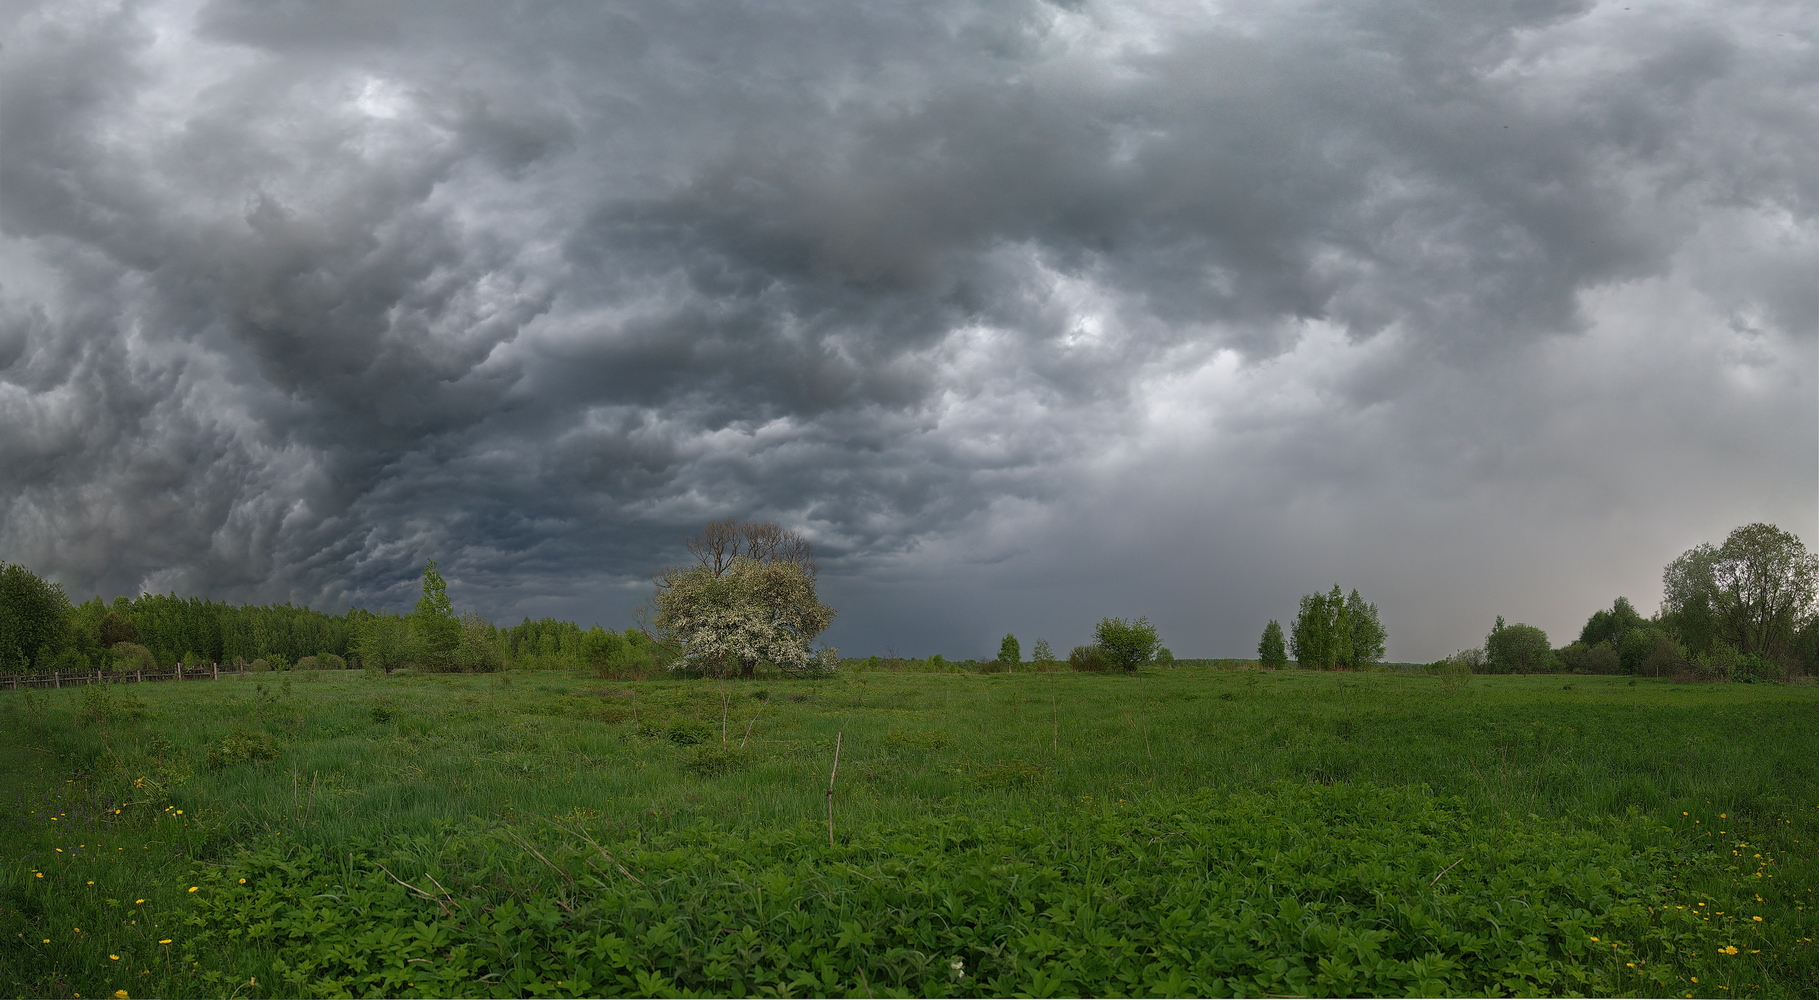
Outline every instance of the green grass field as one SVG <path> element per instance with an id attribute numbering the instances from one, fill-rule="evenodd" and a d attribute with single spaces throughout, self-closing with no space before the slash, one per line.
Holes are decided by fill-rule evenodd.
<path id="1" fill-rule="evenodd" d="M 846 673 L 829 681 L 612 681 L 550 673 L 426 676 L 268 674 L 215 682 L 0 694 L 5 870 L 0 876 L 0 989 L 17 996 L 746 994 L 815 995 L 1819 995 L 1819 688 L 1688 685 L 1604 677 L 1474 677 L 1188 669 L 1126 675 Z"/>

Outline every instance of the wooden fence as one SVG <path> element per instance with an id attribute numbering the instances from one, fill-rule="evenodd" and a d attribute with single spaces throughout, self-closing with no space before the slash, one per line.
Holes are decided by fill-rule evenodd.
<path id="1" fill-rule="evenodd" d="M 41 688 L 62 688 L 104 683 L 136 683 L 162 681 L 205 681 L 246 675 L 250 671 L 243 667 L 228 666 L 212 663 L 185 669 L 180 664 L 170 670 L 156 671 L 108 671 L 98 670 L 0 675 L 0 689 Z"/>

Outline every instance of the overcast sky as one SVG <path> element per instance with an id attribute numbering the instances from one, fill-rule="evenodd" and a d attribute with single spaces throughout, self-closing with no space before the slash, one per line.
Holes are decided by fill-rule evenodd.
<path id="1" fill-rule="evenodd" d="M 715 517 L 775 519 L 813 539 L 843 652 L 989 657 L 1005 631 L 1067 649 L 1105 615 L 1149 615 L 1178 656 L 1252 655 L 1265 621 L 1292 617 L 1299 595 L 1338 583 L 1380 605 L 1392 660 L 1428 660 L 1480 642 L 1496 614 L 1544 627 L 1559 645 L 1619 593 L 1654 611 L 1663 565 L 1688 547 L 1764 520 L 1819 542 L 1819 6 L 1806 3 L 906 3 L 15 3 L 0 4 L 0 559 L 25 563 L 82 597 L 145 591 L 408 609 L 425 559 L 439 559 L 456 603 L 502 620 L 549 614 L 622 628 L 687 535 Z"/>

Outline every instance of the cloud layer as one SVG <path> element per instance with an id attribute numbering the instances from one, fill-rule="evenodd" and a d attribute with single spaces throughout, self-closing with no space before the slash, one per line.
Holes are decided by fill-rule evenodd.
<path id="1" fill-rule="evenodd" d="M 851 651 L 989 655 L 1004 630 L 1069 645 L 1103 614 L 1151 614 L 1180 655 L 1242 655 L 1299 594 L 1339 581 L 1383 605 L 1394 657 L 1429 659 L 1478 640 L 1495 613 L 1566 633 L 1621 591 L 1649 605 L 1668 559 L 1745 521 L 1770 520 L 1815 539 L 1819 275 L 1819 16 L 1797 4 L 1641 7 L 1554 2 L 1436 9 L 1390 3 L 809 5 L 95 4 L 12 5 L 0 27 L 0 557 L 36 566 L 80 593 L 171 589 L 233 599 L 405 605 L 423 559 L 440 559 L 458 601 L 500 617 L 549 613 L 619 624 L 685 535 L 716 516 L 775 518 L 806 530 L 823 553 L 824 598 L 844 615 L 829 638 Z"/>

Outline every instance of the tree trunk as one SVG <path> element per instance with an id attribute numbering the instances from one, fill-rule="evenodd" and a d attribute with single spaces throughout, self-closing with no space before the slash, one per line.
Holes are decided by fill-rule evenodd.
<path id="1" fill-rule="evenodd" d="M 742 679 L 751 679 L 755 678 L 755 673 L 756 661 L 750 660 L 745 660 L 741 662 L 741 673 L 740 675 Z"/>

